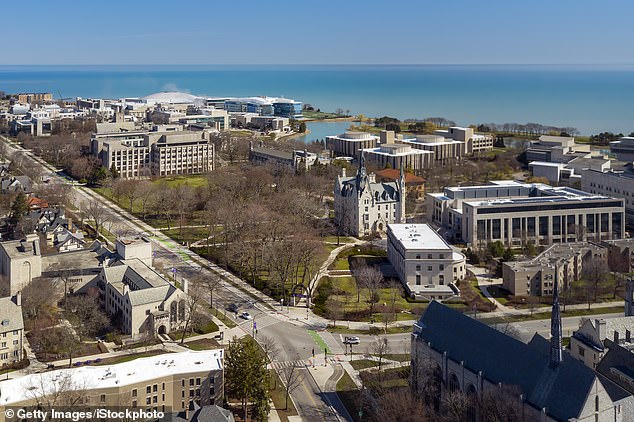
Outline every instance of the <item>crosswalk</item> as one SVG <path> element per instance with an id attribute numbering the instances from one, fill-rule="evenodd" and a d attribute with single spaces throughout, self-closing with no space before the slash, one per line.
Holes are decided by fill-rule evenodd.
<path id="1" fill-rule="evenodd" d="M 271 362 L 269 365 L 270 369 L 274 369 L 278 370 L 295 366 L 298 368 L 303 368 L 311 364 L 310 360 L 296 360 L 292 361 L 279 361 Z"/>

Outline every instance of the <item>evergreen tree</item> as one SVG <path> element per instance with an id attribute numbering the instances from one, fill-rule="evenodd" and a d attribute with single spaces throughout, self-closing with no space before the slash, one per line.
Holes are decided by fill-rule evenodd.
<path id="1" fill-rule="evenodd" d="M 26 196 L 22 191 L 16 197 L 13 203 L 11 208 L 10 221 L 12 225 L 17 225 L 22 219 L 29 209 L 28 202 Z"/>
<path id="2" fill-rule="evenodd" d="M 269 373 L 266 367 L 267 363 L 265 354 L 250 336 L 242 340 L 234 339 L 230 342 L 226 353 L 225 364 L 225 387 L 227 395 L 241 400 L 245 420 L 247 419 L 248 411 L 247 404 L 252 403 L 253 412 L 252 419 L 259 421 L 266 421 L 270 410 Z"/>

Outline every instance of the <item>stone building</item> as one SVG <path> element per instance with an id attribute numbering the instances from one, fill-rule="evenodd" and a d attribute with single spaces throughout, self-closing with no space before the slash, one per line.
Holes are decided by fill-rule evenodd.
<path id="1" fill-rule="evenodd" d="M 0 367 L 22 360 L 23 356 L 24 325 L 22 313 L 21 300 L 21 293 L 19 292 L 14 296 L 0 298 Z"/>
<path id="2" fill-rule="evenodd" d="M 35 278 L 42 276 L 42 264 L 39 239 L 37 234 L 27 235 L 26 239 L 0 242 L 0 274 L 5 278 L 2 282 L 8 285 L 8 290 L 10 295 L 15 295 L 20 291 Z"/>
<path id="3" fill-rule="evenodd" d="M 345 167 L 337 178 L 334 190 L 335 221 L 341 232 L 356 236 L 362 236 L 374 233 L 384 233 L 387 229 L 387 225 L 391 223 L 405 223 L 405 200 L 406 194 L 404 173 L 402 167 L 399 182 L 377 182 L 374 173 L 367 175 L 363 155 L 360 161 L 359 169 L 354 177 L 347 177 Z"/>

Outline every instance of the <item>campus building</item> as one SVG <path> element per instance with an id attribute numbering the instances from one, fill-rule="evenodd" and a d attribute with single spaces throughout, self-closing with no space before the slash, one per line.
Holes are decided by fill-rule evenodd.
<path id="1" fill-rule="evenodd" d="M 100 366 L 86 366 L 31 374 L 0 382 L 0 421 L 4 421 L 5 414 L 4 409 L 12 407 L 34 406 L 50 398 L 58 408 L 75 407 L 88 407 L 93 410 L 108 407 L 115 408 L 142 409 L 148 411 L 154 410 L 168 413 L 186 410 L 191 403 L 201 406 L 218 404 L 222 405 L 224 393 L 224 350 L 212 350 L 179 352 L 141 358 L 117 364 Z"/>
<path id="2" fill-rule="evenodd" d="M 503 263 L 503 287 L 513 295 L 522 296 L 549 296 L 553 294 L 554 284 L 556 278 L 560 289 L 568 289 L 572 283 L 581 280 L 585 268 L 595 265 L 599 268 L 608 268 L 608 249 L 598 244 L 587 242 L 576 242 L 574 243 L 566 243 L 554 244 L 534 258 L 522 261 L 509 261 Z"/>
<path id="3" fill-rule="evenodd" d="M 11 297 L 4 297 L 0 298 L 0 367 L 22 360 L 23 355 L 24 326 L 21 303 L 21 293 L 19 292 Z"/>
<path id="4" fill-rule="evenodd" d="M 434 164 L 443 165 L 461 158 L 465 157 L 465 146 L 464 142 L 445 138 L 443 136 L 435 135 L 418 135 L 413 138 L 404 138 L 398 142 L 409 145 L 413 148 L 421 150 L 428 151 L 433 153 L 433 160 Z"/>
<path id="5" fill-rule="evenodd" d="M 31 103 L 35 101 L 42 102 L 52 101 L 53 98 L 52 93 L 20 93 L 15 95 L 17 102 L 22 103 Z"/>
<path id="6" fill-rule="evenodd" d="M 269 165 L 287 167 L 295 171 L 302 169 L 307 170 L 310 166 L 314 165 L 317 160 L 317 155 L 306 151 L 295 150 L 291 152 L 262 147 L 253 147 L 253 143 L 250 143 L 249 155 L 249 161 L 254 164 L 259 165 Z"/>
<path id="7" fill-rule="evenodd" d="M 623 199 L 625 208 L 626 222 L 628 226 L 634 226 L 634 171 L 630 163 L 623 170 L 605 169 L 596 169 L 588 168 L 582 171 L 581 185 L 581 189 L 592 194 L 605 195 Z"/>
<path id="8" fill-rule="evenodd" d="M 608 379 L 600 376 L 563 350 L 561 319 L 558 299 L 555 295 L 551 320 L 551 341 L 537 334 L 526 344 L 470 317 L 435 301 L 431 302 L 420 319 L 414 326 L 411 343 L 411 387 L 431 404 L 439 403 L 442 397 L 453 391 L 462 391 L 472 402 L 467 411 L 470 420 L 479 420 L 483 411 L 478 404 L 487 393 L 498 392 L 505 408 L 510 409 L 509 403 L 517 403 L 515 419 L 527 422 L 583 421 L 604 422 L 622 422 L 634 420 L 634 396 Z M 441 397 L 431 395 L 428 391 L 441 391 Z"/>
<path id="9" fill-rule="evenodd" d="M 414 172 L 418 172 L 431 167 L 434 159 L 434 153 L 430 151 L 419 149 L 414 149 L 411 145 L 403 143 L 395 143 L 393 136 L 387 136 L 385 142 L 382 141 L 380 145 L 374 148 L 362 149 L 361 153 L 365 155 L 365 159 L 376 167 L 382 169 L 387 168 L 398 169 L 402 167 Z"/>
<path id="10" fill-rule="evenodd" d="M 415 299 L 440 300 L 459 295 L 459 290 L 454 284 L 465 277 L 466 269 L 466 263 L 465 256 L 455 251 L 427 224 L 389 224 L 387 232 L 387 248 L 388 258 L 395 269 L 408 294 Z"/>
<path id="11" fill-rule="evenodd" d="M 351 157 L 355 159 L 358 159 L 360 155 L 360 151 L 364 149 L 375 148 L 379 140 L 379 137 L 365 132 L 349 131 L 336 136 L 326 136 L 326 148 L 336 157 L 344 156 L 345 157 Z"/>
<path id="12" fill-rule="evenodd" d="M 405 223 L 405 201 L 406 193 L 404 172 L 401 167 L 401 175 L 398 182 L 377 182 L 374 173 L 367 175 L 363 155 L 360 161 L 359 168 L 355 176 L 348 177 L 344 167 L 341 175 L 337 177 L 334 190 L 334 201 L 335 221 L 341 232 L 356 236 L 362 236 L 374 233 L 381 233 L 385 231 L 389 223 Z"/>
<path id="13" fill-rule="evenodd" d="M 205 136 L 205 132 L 177 131 L 162 132 L 140 131 L 134 129 L 134 124 L 127 122 L 123 123 L 97 124 L 97 132 L 92 136 L 91 147 L 92 154 L 100 158 L 103 166 L 109 169 L 115 168 L 121 178 L 149 177 L 151 175 L 198 174 L 212 171 L 214 167 L 214 146 Z"/>
<path id="14" fill-rule="evenodd" d="M 434 131 L 434 135 L 438 135 L 448 139 L 459 141 L 464 143 L 464 150 L 466 154 L 471 154 L 493 149 L 494 141 L 493 135 L 476 134 L 472 128 L 458 127 L 451 127 L 445 130 L 438 130 Z"/>
<path id="15" fill-rule="evenodd" d="M 623 137 L 616 141 L 612 141 L 609 146 L 611 152 L 615 155 L 618 160 L 626 162 L 630 162 L 634 161 L 634 137 L 626 136 L 628 137 Z"/>
<path id="16" fill-rule="evenodd" d="M 567 187 L 553 187 L 542 184 L 521 183 L 507 180 L 505 181 L 493 181 L 490 185 L 454 187 L 445 188 L 444 192 L 427 194 L 429 205 L 428 214 L 433 222 L 447 227 L 452 237 L 476 246 L 499 240 L 507 246 L 517 247 L 527 242 L 543 245 L 589 240 L 620 239 L 625 238 L 624 200 L 585 192 Z"/>
<path id="17" fill-rule="evenodd" d="M 0 274 L 5 277 L 3 283 L 8 284 L 8 292 L 11 296 L 15 295 L 19 292 L 35 278 L 42 276 L 42 260 L 40 248 L 39 238 L 37 234 L 26 235 L 26 239 L 0 242 Z"/>

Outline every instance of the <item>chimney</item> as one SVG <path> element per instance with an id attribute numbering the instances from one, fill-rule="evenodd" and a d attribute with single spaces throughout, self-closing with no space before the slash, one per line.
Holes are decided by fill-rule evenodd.
<path id="1" fill-rule="evenodd" d="M 380 133 L 380 142 L 382 145 L 387 144 L 393 144 L 395 139 L 395 132 L 393 131 L 382 130 Z"/>
<path id="2" fill-rule="evenodd" d="M 619 342 L 619 333 L 616 329 L 614 332 L 614 338 L 613 336 L 614 340 L 613 341 L 618 344 Z"/>
<path id="3" fill-rule="evenodd" d="M 21 291 L 18 291 L 15 296 L 12 297 L 12 301 L 18 306 L 21 306 Z"/>
<path id="4" fill-rule="evenodd" d="M 186 294 L 188 294 L 188 280 L 183 278 L 182 281 L 182 291 Z"/>
<path id="5" fill-rule="evenodd" d="M 128 292 L 129 294 L 129 285 L 124 283 L 123 286 L 123 295 L 127 294 Z"/>
<path id="6" fill-rule="evenodd" d="M 368 176 L 368 179 L 370 183 L 375 183 L 376 181 L 376 175 L 374 173 L 370 173 Z"/>
<path id="7" fill-rule="evenodd" d="M 344 178 L 346 177 L 346 168 L 344 167 L 342 167 L 341 172 L 341 177 Z"/>
<path id="8" fill-rule="evenodd" d="M 606 328 L 606 323 L 605 319 L 595 319 L 595 323 L 597 328 L 599 341 L 603 342 L 607 337 Z"/>
<path id="9" fill-rule="evenodd" d="M 630 330 L 626 329 L 625 339 L 627 343 L 630 343 L 631 341 L 631 334 Z"/>

